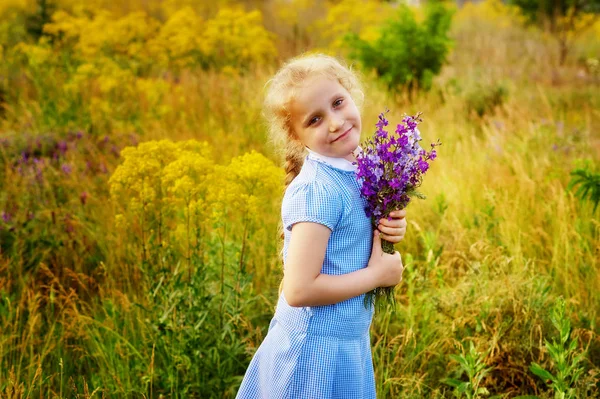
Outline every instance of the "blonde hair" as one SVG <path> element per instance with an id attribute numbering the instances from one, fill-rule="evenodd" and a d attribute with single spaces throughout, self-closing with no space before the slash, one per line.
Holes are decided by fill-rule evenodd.
<path id="1" fill-rule="evenodd" d="M 358 74 L 339 60 L 331 56 L 322 54 L 296 56 L 284 64 L 268 83 L 268 87 L 264 103 L 264 114 L 268 124 L 270 140 L 279 148 L 283 150 L 285 162 L 284 167 L 286 174 L 285 182 L 286 188 L 299 173 L 302 166 L 305 153 L 305 147 L 293 131 L 291 124 L 290 106 L 299 88 L 307 78 L 317 76 L 324 76 L 338 81 L 350 94 L 356 105 L 360 108 L 365 100 Z"/>

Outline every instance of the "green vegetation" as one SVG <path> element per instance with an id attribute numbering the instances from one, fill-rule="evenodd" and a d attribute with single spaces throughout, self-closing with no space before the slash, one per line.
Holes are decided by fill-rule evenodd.
<path id="1" fill-rule="evenodd" d="M 397 10 L 381 27 L 380 36 L 373 43 L 360 39 L 357 35 L 349 36 L 348 45 L 351 49 L 351 57 L 359 60 L 366 69 L 375 69 L 379 79 L 386 83 L 389 89 L 397 90 L 407 85 L 409 89 L 416 88 L 429 89 L 435 76 L 440 72 L 450 49 L 451 41 L 448 36 L 451 20 L 452 12 L 441 3 L 435 2 L 427 5 L 425 21 L 418 23 L 413 12 L 408 6 L 399 5 Z"/>
<path id="2" fill-rule="evenodd" d="M 600 32 L 598 23 L 576 38 L 564 65 L 557 65 L 553 39 L 527 26 L 522 12 L 497 0 L 469 3 L 454 11 L 447 37 L 454 42 L 449 52 L 432 52 L 431 62 L 423 58 L 434 44 L 447 42 L 440 34 L 450 19 L 440 10 L 439 42 L 392 33 L 403 10 L 394 10 L 394 4 L 368 0 L 243 2 L 243 9 L 230 2 L 172 1 L 49 1 L 56 12 L 39 40 L 23 26 L 28 15 L 36 15 L 36 0 L 0 1 L 0 398 L 122 398 L 233 398 L 250 358 L 265 336 L 276 303 L 281 276 L 279 217 L 282 185 L 279 154 L 268 144 L 261 113 L 263 87 L 281 60 L 302 50 L 343 51 L 343 33 L 352 32 L 373 47 L 387 28 L 390 42 L 408 40 L 412 47 L 398 47 L 406 57 L 416 56 L 408 76 L 400 63 L 391 70 L 395 87 L 367 68 L 364 72 L 366 100 L 363 109 L 363 132 L 370 135 L 382 110 L 390 109 L 390 121 L 421 111 L 424 121 L 420 130 L 425 142 L 439 139 L 444 143 L 422 189 L 429 199 L 409 205 L 407 238 L 398 246 L 406 266 L 403 282 L 396 290 L 397 312 L 379 311 L 371 329 L 378 398 L 427 398 L 600 397 L 600 289 L 599 270 L 600 222 L 597 209 L 600 109 L 599 77 L 589 54 L 597 54 Z M 419 8 L 411 8 L 416 28 L 425 30 L 430 16 Z M 238 16 L 245 30 L 232 29 Z M 323 18 L 340 24 L 318 24 Z"/>

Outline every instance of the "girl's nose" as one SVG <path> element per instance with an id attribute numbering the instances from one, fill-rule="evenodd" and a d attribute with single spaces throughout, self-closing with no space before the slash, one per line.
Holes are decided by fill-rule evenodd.
<path id="1" fill-rule="evenodd" d="M 343 126 L 344 122 L 341 118 L 331 118 L 330 127 L 330 131 L 333 132 L 334 132 L 339 129 Z"/>

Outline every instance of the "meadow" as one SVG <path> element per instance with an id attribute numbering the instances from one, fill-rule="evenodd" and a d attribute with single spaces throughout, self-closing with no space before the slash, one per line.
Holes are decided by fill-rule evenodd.
<path id="1" fill-rule="evenodd" d="M 281 154 L 268 138 L 261 111 L 265 83 L 282 61 L 308 50 L 349 57 L 342 35 L 350 30 L 368 41 L 377 37 L 378 27 L 395 13 L 395 3 L 360 0 L 195 1 L 191 0 L 74 1 L 5 0 L 0 7 L 0 398 L 233 398 L 250 359 L 264 337 L 276 303 L 282 274 L 279 217 L 284 175 Z M 388 108 L 390 121 L 399 121 L 402 115 L 423 112 L 420 128 L 425 142 L 443 142 L 421 189 L 428 199 L 415 201 L 407 209 L 408 230 L 404 241 L 396 246 L 405 263 L 404 282 L 396 289 L 397 310 L 377 312 L 371 331 L 378 398 L 569 398 L 600 397 L 600 212 L 591 201 L 579 198 L 569 183 L 576 168 L 597 171 L 600 157 L 600 22 L 572 40 L 566 63 L 559 65 L 557 44 L 549 34 L 527 25 L 518 10 L 495 0 L 455 7 L 450 33 L 453 44 L 443 68 L 428 90 L 389 88 L 372 71 L 362 70 L 366 96 L 362 116 L 364 137 L 374 132 L 378 114 Z M 420 19 L 422 8 L 411 8 Z"/>

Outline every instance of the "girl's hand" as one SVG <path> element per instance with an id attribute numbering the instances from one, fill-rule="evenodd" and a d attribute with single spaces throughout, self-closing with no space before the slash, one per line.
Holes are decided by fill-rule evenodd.
<path id="1" fill-rule="evenodd" d="M 405 218 L 406 214 L 406 210 L 397 210 L 390 213 L 392 220 L 388 220 L 387 218 L 380 219 L 378 226 L 378 230 L 382 233 L 380 238 L 393 243 L 399 243 L 403 239 L 406 232 L 407 222 Z"/>
<path id="2" fill-rule="evenodd" d="M 381 246 L 381 234 L 376 229 L 374 232 L 373 244 L 371 256 L 368 263 L 367 269 L 371 270 L 375 274 L 375 278 L 378 283 L 378 287 L 388 287 L 396 285 L 402 280 L 403 266 L 400 254 L 397 251 L 393 254 L 388 254 L 383 252 Z"/>

